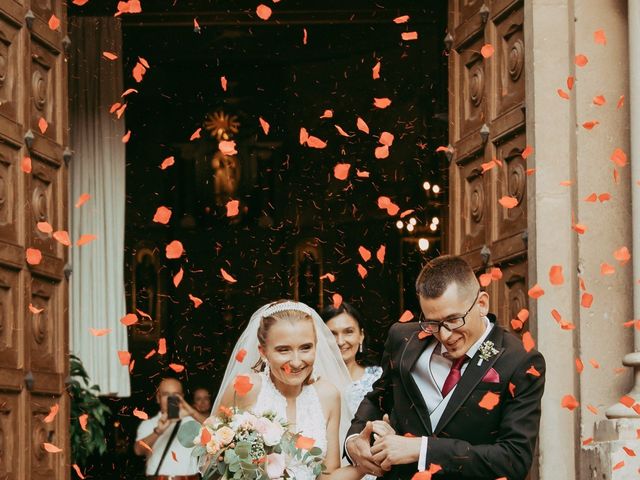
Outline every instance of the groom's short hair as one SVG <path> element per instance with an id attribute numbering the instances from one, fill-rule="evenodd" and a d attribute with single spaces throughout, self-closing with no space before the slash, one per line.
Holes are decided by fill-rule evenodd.
<path id="1" fill-rule="evenodd" d="M 453 282 L 463 289 L 471 291 L 478 288 L 478 282 L 472 268 L 463 258 L 452 255 L 442 255 L 428 262 L 423 268 L 416 281 L 416 293 L 420 296 L 426 298 L 437 298 L 443 295 L 445 291 Z"/>

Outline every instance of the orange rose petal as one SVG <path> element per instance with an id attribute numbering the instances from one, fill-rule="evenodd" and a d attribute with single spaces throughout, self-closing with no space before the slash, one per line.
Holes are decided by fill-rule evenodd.
<path id="1" fill-rule="evenodd" d="M 230 283 L 236 283 L 237 281 L 235 278 L 228 273 L 222 268 L 220 268 L 220 272 L 224 280 L 225 280 Z"/>
<path id="2" fill-rule="evenodd" d="M 87 193 L 82 193 L 78 198 L 78 199 L 73 207 L 78 208 L 85 204 L 91 197 L 91 195 Z"/>
<path id="3" fill-rule="evenodd" d="M 498 201 L 502 206 L 508 209 L 510 209 L 516 207 L 519 203 L 519 202 L 516 198 L 509 196 L 502 196 Z"/>
<path id="4" fill-rule="evenodd" d="M 359 264 L 357 264 L 357 270 L 361 278 L 364 279 L 367 275 L 368 273 L 366 269 L 363 265 Z"/>
<path id="5" fill-rule="evenodd" d="M 88 419 L 88 414 L 83 414 L 78 417 L 78 419 L 79 423 L 82 430 L 86 432 L 87 431 Z"/>
<path id="6" fill-rule="evenodd" d="M 417 40 L 418 38 L 418 34 L 416 31 L 412 31 L 410 32 L 402 32 L 401 35 L 402 40 L 407 41 Z"/>
<path id="7" fill-rule="evenodd" d="M 28 264 L 33 265 L 37 265 L 41 262 L 42 258 L 42 254 L 40 250 L 39 249 L 31 248 L 27 248 L 26 251 L 26 260 Z"/>
<path id="8" fill-rule="evenodd" d="M 44 310 L 44 308 L 38 308 L 34 306 L 30 303 L 28 309 L 29 307 L 29 311 L 35 315 L 42 313 Z"/>
<path id="9" fill-rule="evenodd" d="M 490 273 L 485 273 L 480 275 L 479 280 L 481 287 L 486 287 L 491 284 L 492 278 Z"/>
<path id="10" fill-rule="evenodd" d="M 63 230 L 61 230 L 53 233 L 53 238 L 61 244 L 65 246 L 71 246 L 71 241 L 68 232 Z"/>
<path id="11" fill-rule="evenodd" d="M 557 93 L 561 98 L 569 100 L 570 98 L 569 94 L 567 93 L 562 89 L 557 89 Z"/>
<path id="12" fill-rule="evenodd" d="M 340 294 L 336 293 L 332 295 L 333 308 L 338 309 L 342 303 L 343 302 L 343 298 Z"/>
<path id="13" fill-rule="evenodd" d="M 615 268 L 611 265 L 605 262 L 603 262 L 600 267 L 600 271 L 601 275 L 611 275 L 615 273 Z"/>
<path id="14" fill-rule="evenodd" d="M 161 169 L 164 170 L 169 167 L 175 164 L 175 158 L 172 156 L 171 156 L 164 159 L 160 166 Z"/>
<path id="15" fill-rule="evenodd" d="M 370 131 L 368 126 L 364 120 L 362 118 L 358 117 L 357 120 L 356 125 L 359 130 L 363 132 L 368 134 Z"/>
<path id="16" fill-rule="evenodd" d="M 326 273 L 319 278 L 322 279 L 328 279 L 332 284 L 335 280 L 335 275 L 334 275 L 331 273 Z"/>
<path id="17" fill-rule="evenodd" d="M 76 464 L 72 464 L 72 467 L 76 473 L 80 480 L 84 480 L 85 478 L 85 477 L 82 473 L 79 466 Z M 73 0 L 72 4 L 73 3 L 77 4 L 76 2 L 79 0 Z M 87 1 L 89 0 L 85 0 Z"/>
<path id="18" fill-rule="evenodd" d="M 128 130 L 125 135 L 121 138 L 122 143 L 126 143 L 125 144 L 130 140 L 131 134 L 132 133 L 131 130 Z"/>
<path id="19" fill-rule="evenodd" d="M 200 138 L 201 136 L 201 128 L 197 128 L 191 135 L 189 140 L 192 141 Z"/>
<path id="20" fill-rule="evenodd" d="M 104 329 L 99 329 L 89 328 L 90 332 L 92 335 L 97 337 L 104 336 L 108 334 L 113 330 L 108 328 Z"/>
<path id="21" fill-rule="evenodd" d="M 23 157 L 22 161 L 21 162 L 21 170 L 25 173 L 29 174 L 32 170 L 32 162 L 30 157 Z"/>
<path id="22" fill-rule="evenodd" d="M 130 362 L 131 358 L 131 353 L 127 351 L 117 351 L 117 353 L 119 360 L 120 364 L 124 366 L 128 366 Z"/>
<path id="23" fill-rule="evenodd" d="M 50 443 L 45 442 L 44 444 L 43 442 L 43 447 L 47 452 L 52 453 L 59 453 L 63 451 L 63 450 L 56 446 Z"/>
<path id="24" fill-rule="evenodd" d="M 231 217 L 235 216 L 239 214 L 239 204 L 240 204 L 239 200 L 231 200 L 226 203 L 226 215 L 227 217 Z"/>
<path id="25" fill-rule="evenodd" d="M 236 361 L 242 363 L 247 354 L 247 351 L 244 349 L 240 349 L 237 353 L 235 357 Z"/>
<path id="26" fill-rule="evenodd" d="M 622 167 L 626 166 L 628 161 L 626 153 L 621 149 L 620 148 L 616 148 L 611 155 L 610 160 L 615 164 L 620 167 Z"/>
<path id="27" fill-rule="evenodd" d="M 533 298 L 534 299 L 540 298 L 545 293 L 543 289 L 537 284 L 535 284 L 528 292 L 529 297 Z"/>
<path id="28" fill-rule="evenodd" d="M 167 245 L 165 250 L 166 258 L 169 259 L 176 259 L 181 257 L 184 251 L 182 243 L 178 240 L 174 240 Z"/>
<path id="29" fill-rule="evenodd" d="M 405 323 L 410 321 L 414 318 L 414 314 L 410 311 L 409 310 L 405 310 L 401 316 L 398 321 L 402 323 Z"/>
<path id="30" fill-rule="evenodd" d="M 606 100 L 604 96 L 602 95 L 598 95 L 593 98 L 593 104 L 599 106 L 601 106 L 605 104 L 606 102 Z"/>
<path id="31" fill-rule="evenodd" d="M 218 144 L 218 148 L 224 155 L 229 156 L 235 155 L 238 153 L 236 149 L 236 142 L 232 140 L 221 140 Z"/>
<path id="32" fill-rule="evenodd" d="M 579 54 L 575 56 L 575 64 L 579 67 L 583 67 L 588 63 L 588 59 L 585 55 L 581 54 Z"/>
<path id="33" fill-rule="evenodd" d="M 256 9 L 256 13 L 259 18 L 266 21 L 267 20 L 271 17 L 272 13 L 272 9 L 267 6 L 263 4 L 260 4 Z"/>
<path id="34" fill-rule="evenodd" d="M 319 118 L 322 119 L 333 118 L 333 110 L 328 109 L 327 108 Z"/>
<path id="35" fill-rule="evenodd" d="M 171 217 L 172 213 L 171 209 L 164 206 L 159 206 L 156 211 L 153 218 L 153 222 L 163 224 L 167 224 Z"/>
<path id="36" fill-rule="evenodd" d="M 183 365 L 175 363 L 170 363 L 169 365 L 169 369 L 170 368 L 177 373 L 180 373 L 185 370 L 185 367 Z"/>
<path id="37" fill-rule="evenodd" d="M 392 103 L 390 99 L 388 98 L 374 98 L 374 102 L 373 105 L 377 108 L 384 109 L 388 107 Z"/>
<path id="38" fill-rule="evenodd" d="M 41 117 L 40 117 L 38 121 L 38 127 L 41 133 L 44 135 L 48 128 L 48 123 L 45 118 Z"/>
<path id="39" fill-rule="evenodd" d="M 147 420 L 149 418 L 147 413 L 146 413 L 143 411 L 136 408 L 134 408 L 133 412 L 132 412 L 134 416 L 138 418 L 143 420 Z"/>
<path id="40" fill-rule="evenodd" d="M 619 403 L 620 403 L 628 408 L 630 408 L 634 405 L 635 401 L 632 397 L 625 395 L 619 399 Z"/>
<path id="41" fill-rule="evenodd" d="M 495 392 L 488 391 L 483 397 L 479 403 L 479 406 L 487 410 L 493 410 L 494 407 L 497 406 L 500 400 L 499 394 L 493 393 Z"/>
<path id="42" fill-rule="evenodd" d="M 376 256 L 379 262 L 382 264 L 384 263 L 386 251 L 386 247 L 385 245 L 381 245 L 377 251 L 376 254 Z"/>
<path id="43" fill-rule="evenodd" d="M 347 163 L 338 163 L 334 168 L 334 177 L 339 180 L 345 180 L 348 178 L 349 172 L 351 165 Z"/>
<path id="44" fill-rule="evenodd" d="M 305 437 L 301 435 L 296 440 L 295 444 L 296 448 L 307 450 L 310 450 L 314 446 L 316 442 L 313 438 Z"/>
<path id="45" fill-rule="evenodd" d="M 97 239 L 97 236 L 92 234 L 82 234 L 75 244 L 78 246 L 82 246 L 92 242 Z"/>
<path id="46" fill-rule="evenodd" d="M 228 84 L 227 80 L 225 76 L 221 76 L 220 79 L 221 86 L 222 90 L 226 92 L 227 90 L 227 84 Z"/>
<path id="47" fill-rule="evenodd" d="M 584 369 L 584 365 L 581 359 L 580 358 L 576 358 L 575 363 L 577 372 L 581 374 Z"/>
<path id="48" fill-rule="evenodd" d="M 368 262 L 371 258 L 371 252 L 363 246 L 360 246 L 358 250 L 359 253 L 362 258 L 365 262 Z"/>
<path id="49" fill-rule="evenodd" d="M 50 411 L 49 413 L 43 420 L 44 423 L 51 423 L 55 418 L 59 410 L 59 406 L 60 405 L 56 404 L 50 407 Z"/>
<path id="50" fill-rule="evenodd" d="M 51 225 L 47 222 L 38 222 L 36 226 L 39 231 L 43 233 L 50 234 L 54 231 Z"/>
<path id="51" fill-rule="evenodd" d="M 138 318 L 134 313 L 130 313 L 128 314 L 127 314 L 123 317 L 120 320 L 121 323 L 126 326 L 130 326 L 137 323 L 138 322 Z"/>
<path id="52" fill-rule="evenodd" d="M 259 121 L 265 135 L 268 135 L 269 133 L 270 128 L 270 124 L 265 120 L 261 117 L 259 117 Z"/>
<path id="53" fill-rule="evenodd" d="M 320 149 L 324 149 L 327 145 L 327 143 L 318 138 L 314 136 L 309 136 L 307 140 L 307 145 L 312 148 Z"/>
<path id="54" fill-rule="evenodd" d="M 595 31 L 594 32 L 594 42 L 597 44 L 606 45 L 607 42 L 606 37 L 604 30 L 600 29 Z"/>
<path id="55" fill-rule="evenodd" d="M 182 268 L 179 269 L 179 270 L 173 278 L 172 280 L 175 288 L 176 287 L 177 288 L 181 282 L 183 278 L 184 272 Z"/>
<path id="56" fill-rule="evenodd" d="M 564 395 L 561 401 L 561 406 L 562 408 L 566 408 L 571 411 L 578 407 L 579 406 L 579 402 L 577 401 L 573 395 Z"/>
<path id="57" fill-rule="evenodd" d="M 549 272 L 549 278 L 551 284 L 556 286 L 564 284 L 563 267 L 560 265 L 552 265 Z"/>
<path id="58" fill-rule="evenodd" d="M 529 352 L 535 347 L 535 342 L 530 332 L 529 333 L 528 331 L 523 334 L 522 339 L 523 345 L 526 351 Z"/>
<path id="59" fill-rule="evenodd" d="M 495 50 L 495 48 L 490 44 L 485 44 L 481 49 L 481 55 L 486 59 L 490 58 L 494 54 Z"/>
<path id="60" fill-rule="evenodd" d="M 615 251 L 613 255 L 616 260 L 622 265 L 626 264 L 631 258 L 631 254 L 626 246 L 624 246 L 619 249 Z"/>
<path id="61" fill-rule="evenodd" d="M 194 308 L 197 308 L 201 306 L 203 302 L 200 298 L 197 297 L 192 295 L 193 294 L 188 294 L 189 299 L 193 302 L 194 306 Z"/>
<path id="62" fill-rule="evenodd" d="M 380 78 L 380 72 L 381 64 L 379 60 L 374 67 L 372 69 L 372 78 L 375 80 Z"/>
<path id="63" fill-rule="evenodd" d="M 158 349 L 157 353 L 160 355 L 165 355 L 167 351 L 166 346 L 166 339 L 164 338 L 160 338 L 159 341 L 158 345 Z"/>
<path id="64" fill-rule="evenodd" d="M 580 300 L 580 305 L 584 308 L 590 308 L 593 303 L 593 295 L 589 294 L 591 293 L 584 293 L 582 294 L 582 298 Z"/>
<path id="65" fill-rule="evenodd" d="M 408 21 L 410 18 L 410 16 L 408 15 L 403 15 L 393 19 L 393 22 L 397 24 L 402 24 L 408 22 Z"/>
<path id="66" fill-rule="evenodd" d="M 252 384 L 249 376 L 245 375 L 238 375 L 234 381 L 234 389 L 236 393 L 240 396 L 244 396 L 253 388 L 253 384 Z"/>

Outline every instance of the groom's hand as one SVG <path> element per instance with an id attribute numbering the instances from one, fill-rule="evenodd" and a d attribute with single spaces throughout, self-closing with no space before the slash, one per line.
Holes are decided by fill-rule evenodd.
<path id="1" fill-rule="evenodd" d="M 360 434 L 349 439 L 346 443 L 346 449 L 350 458 L 359 471 L 364 471 L 375 476 L 382 476 L 384 472 L 373 460 L 370 444 L 370 439 L 373 432 L 373 423 L 368 421 L 365 427 Z"/>
<path id="2" fill-rule="evenodd" d="M 408 437 L 392 434 L 378 438 L 370 450 L 373 455 L 373 461 L 386 471 L 390 470 L 393 465 L 408 464 L 418 462 L 422 443 L 422 437 Z"/>

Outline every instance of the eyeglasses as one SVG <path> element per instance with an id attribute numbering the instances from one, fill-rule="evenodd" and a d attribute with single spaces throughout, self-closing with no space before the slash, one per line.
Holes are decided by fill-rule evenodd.
<path id="1" fill-rule="evenodd" d="M 459 328 L 465 325 L 467 315 L 470 313 L 479 298 L 480 291 L 479 289 L 471 306 L 464 315 L 442 321 L 425 320 L 422 316 L 422 312 L 419 321 L 420 328 L 426 333 L 431 334 L 438 334 L 442 326 L 443 327 L 450 332 Z"/>

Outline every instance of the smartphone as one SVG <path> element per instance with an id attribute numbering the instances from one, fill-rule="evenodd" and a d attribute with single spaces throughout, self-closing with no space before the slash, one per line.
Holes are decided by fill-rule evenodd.
<path id="1" fill-rule="evenodd" d="M 179 418 L 179 400 L 178 396 L 174 395 L 167 396 L 167 417 L 170 419 L 175 419 Z"/>

